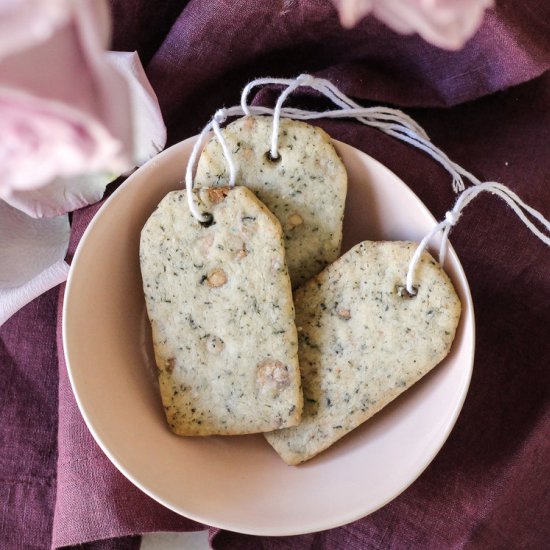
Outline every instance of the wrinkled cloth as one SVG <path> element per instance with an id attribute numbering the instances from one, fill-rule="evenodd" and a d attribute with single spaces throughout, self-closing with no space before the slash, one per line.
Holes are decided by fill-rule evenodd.
<path id="1" fill-rule="evenodd" d="M 502 1 L 488 14 L 478 34 L 460 52 L 446 52 L 429 45 L 417 37 L 401 37 L 370 17 L 353 30 L 342 30 L 330 0 L 265 2 L 112 0 L 115 50 L 138 50 L 163 111 L 171 143 L 197 133 L 217 108 L 236 104 L 243 84 L 255 76 L 294 76 L 305 71 L 329 79 L 362 104 L 383 103 L 403 108 L 424 127 L 436 145 L 478 177 L 503 182 L 548 218 L 550 214 L 550 72 L 550 6 L 544 0 Z M 476 317 L 476 356 L 470 389 L 459 420 L 439 455 L 413 485 L 384 508 L 352 524 L 321 533 L 292 537 L 262 538 L 211 529 L 211 545 L 218 549 L 340 549 L 543 548 L 549 545 L 550 443 L 550 338 L 550 249 L 533 237 L 502 202 L 484 195 L 469 206 L 450 236 L 470 282 Z M 204 527 L 172 513 L 149 499 L 119 474 L 96 445 L 83 422 L 68 383 L 60 338 L 62 288 L 50 291 L 21 310 L 0 329 L 0 546 L 15 549 L 60 547 L 82 543 L 91 550 L 139 547 L 139 534 L 149 531 L 199 529 Z M 455 200 L 448 174 L 421 151 L 353 121 L 318 121 L 335 138 L 359 148 L 388 166 L 411 187 L 439 220 Z M 99 204 L 73 213 L 69 263 L 82 233 L 99 208 Z M 316 96 L 302 90 L 288 103 L 316 109 L 326 104 Z M 264 89 L 255 96 L 254 102 L 272 105 L 277 91 Z"/>

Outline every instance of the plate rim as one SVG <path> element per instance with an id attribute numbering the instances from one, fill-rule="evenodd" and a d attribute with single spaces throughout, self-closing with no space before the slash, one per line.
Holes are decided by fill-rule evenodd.
<path id="1" fill-rule="evenodd" d="M 476 337 L 474 306 L 469 283 L 459 257 L 449 241 L 448 255 L 456 260 L 457 275 L 462 280 L 467 312 L 471 319 L 469 329 L 472 346 L 472 353 L 468 362 L 463 392 L 445 426 L 440 439 L 431 452 L 427 454 L 415 474 L 404 486 L 393 492 L 376 507 L 360 511 L 355 510 L 337 515 L 329 522 L 310 522 L 306 528 L 285 529 L 284 525 L 278 526 L 255 528 L 246 522 L 217 520 L 203 515 L 181 510 L 147 487 L 133 474 L 129 472 L 103 441 L 95 428 L 75 382 L 69 356 L 69 348 L 67 314 L 71 298 L 71 292 L 75 269 L 86 242 L 101 217 L 102 212 L 118 199 L 133 182 L 134 176 L 153 169 L 166 157 L 176 154 L 176 151 L 195 142 L 200 136 L 196 135 L 181 141 L 166 149 L 132 173 L 106 200 L 98 210 L 85 230 L 73 255 L 64 293 L 62 313 L 62 334 L 63 352 L 71 388 L 80 412 L 89 431 L 102 451 L 121 474 L 149 497 L 179 515 L 205 525 L 249 535 L 262 536 L 292 536 L 313 533 L 339 527 L 366 517 L 385 506 L 409 488 L 425 471 L 442 449 L 457 421 L 469 391 L 474 366 Z M 337 147 L 349 148 L 367 157 L 380 168 L 391 173 L 416 199 L 421 209 L 436 223 L 438 222 L 424 203 L 404 181 L 385 165 L 365 152 L 341 141 L 332 139 Z"/>

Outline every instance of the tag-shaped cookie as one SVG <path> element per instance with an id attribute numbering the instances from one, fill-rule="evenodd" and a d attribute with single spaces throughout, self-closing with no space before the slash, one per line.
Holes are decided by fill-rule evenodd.
<path id="1" fill-rule="evenodd" d="M 405 242 L 365 242 L 357 245 L 316 277 L 295 292 L 296 321 L 299 337 L 299 356 L 304 396 L 304 411 L 300 426 L 266 434 L 267 440 L 288 464 L 295 465 L 310 459 L 372 416 L 437 365 L 449 352 L 460 316 L 461 304 L 451 282 L 439 264 L 425 251 L 416 270 L 417 295 L 410 297 L 403 286 L 409 262 L 417 244 Z"/>
<path id="2" fill-rule="evenodd" d="M 273 118 L 266 116 L 247 116 L 229 124 L 222 132 L 237 168 L 236 183 L 250 188 L 279 220 L 284 231 L 287 263 L 293 288 L 299 286 L 339 257 L 342 237 L 342 223 L 347 187 L 347 173 L 329 137 L 324 131 L 303 122 L 287 119 L 280 119 L 278 160 L 271 160 L 269 155 Z M 199 160 L 196 176 L 196 186 L 214 186 L 228 183 L 228 172 L 223 152 L 215 137 L 205 147 Z"/>
<path id="3" fill-rule="evenodd" d="M 140 259 L 147 310 L 151 323 L 162 401 L 171 430 L 180 435 L 241 434 L 267 431 L 298 424 L 302 409 L 302 399 L 297 353 L 297 339 L 290 282 L 284 258 L 284 243 L 279 222 L 247 187 L 199 189 L 193 193 L 200 209 L 213 215 L 211 224 L 202 224 L 193 217 L 188 207 L 186 191 L 171 192 L 163 199 L 141 231 Z"/>

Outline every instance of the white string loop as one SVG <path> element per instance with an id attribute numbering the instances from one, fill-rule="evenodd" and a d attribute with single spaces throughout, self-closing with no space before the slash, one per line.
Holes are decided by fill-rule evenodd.
<path id="1" fill-rule="evenodd" d="M 234 188 L 236 179 L 236 168 L 233 157 L 229 150 L 227 143 L 220 128 L 220 124 L 223 124 L 227 119 L 227 113 L 225 109 L 219 109 L 215 114 L 212 121 L 214 133 L 222 149 L 224 156 L 229 168 L 229 186 Z"/>
<path id="2" fill-rule="evenodd" d="M 270 156 L 273 161 L 279 158 L 278 145 L 278 141 L 280 121 L 282 106 L 290 94 L 298 88 L 302 86 L 308 86 L 313 87 L 315 79 L 309 75 L 303 74 L 294 79 L 280 95 L 276 103 L 273 113 L 272 140 L 271 141 Z"/>
<path id="3" fill-rule="evenodd" d="M 199 222 L 206 223 L 211 219 L 209 214 L 200 212 L 194 200 L 193 192 L 193 171 L 199 154 L 202 150 L 204 145 L 213 126 L 213 121 L 210 121 L 203 129 L 194 145 L 186 167 L 185 180 L 187 200 L 191 213 Z"/>
<path id="4" fill-rule="evenodd" d="M 248 83 L 243 90 L 241 96 L 241 107 L 244 115 L 250 115 L 251 113 L 250 107 L 249 107 L 247 102 L 248 96 L 252 90 L 256 87 L 267 85 L 281 85 L 290 86 L 296 79 L 289 79 L 273 78 L 267 77 L 263 78 L 256 79 Z"/>
<path id="5" fill-rule="evenodd" d="M 445 153 L 432 144 L 429 137 L 422 127 L 411 118 L 400 110 L 383 107 L 366 108 L 353 101 L 339 90 L 331 81 L 303 74 L 295 79 L 260 78 L 251 82 L 243 89 L 241 100 L 241 106 L 245 114 L 251 114 L 250 108 L 247 103 L 248 96 L 253 88 L 264 85 L 283 85 L 287 86 L 278 99 L 273 115 L 273 131 L 270 152 L 271 158 L 278 159 L 278 140 L 279 120 L 282 115 L 282 105 L 289 95 L 300 86 L 307 86 L 319 92 L 340 108 L 338 112 L 350 118 L 354 118 L 365 125 L 377 128 L 391 136 L 424 151 L 443 166 L 451 174 L 453 190 L 458 193 L 464 190 L 465 186 L 462 175 L 466 177 L 473 183 L 480 183 L 477 177 L 475 182 L 470 178 L 470 174 L 451 161 Z M 338 118 L 343 115 L 333 115 L 334 112 L 329 111 L 320 116 L 316 116 L 311 118 Z"/>
<path id="6" fill-rule="evenodd" d="M 406 288 L 409 295 L 415 295 L 414 278 L 415 271 L 422 254 L 433 237 L 443 230 L 439 258 L 439 263 L 443 265 L 447 248 L 448 236 L 451 228 L 457 224 L 464 209 L 473 199 L 483 192 L 488 192 L 497 196 L 504 200 L 532 233 L 550 247 L 550 222 L 539 212 L 527 204 L 515 193 L 507 187 L 497 182 L 485 182 L 465 190 L 458 198 L 452 210 L 447 212 L 444 220 L 439 223 L 424 237 L 415 251 L 410 261 L 406 278 Z M 544 227 L 547 234 L 541 230 L 527 217 L 526 213 L 535 219 Z"/>
<path id="7" fill-rule="evenodd" d="M 193 176 L 193 172 L 197 163 L 198 157 L 209 137 L 209 133 L 213 130 L 221 146 L 226 161 L 228 165 L 230 175 L 229 184 L 232 188 L 235 184 L 236 178 L 236 169 L 234 161 L 220 127 L 227 119 L 230 116 L 242 114 L 240 107 L 233 107 L 229 109 L 219 109 L 203 129 L 194 145 L 186 167 L 185 182 L 187 199 L 190 210 L 192 214 L 199 222 L 204 223 L 211 221 L 211 214 L 200 212 L 194 200 L 193 189 L 194 185 Z"/>

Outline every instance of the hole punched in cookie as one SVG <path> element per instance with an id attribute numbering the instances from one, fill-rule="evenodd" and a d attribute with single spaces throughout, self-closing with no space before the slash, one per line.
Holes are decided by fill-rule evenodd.
<path id="1" fill-rule="evenodd" d="M 214 224 L 216 223 L 212 214 L 207 212 L 202 212 L 203 217 L 208 218 L 204 221 L 199 221 L 199 224 L 203 227 L 209 227 Z"/>
<path id="2" fill-rule="evenodd" d="M 274 163 L 274 164 L 280 162 L 282 159 L 282 157 L 279 153 L 277 156 L 273 156 L 271 152 L 272 151 L 267 151 L 264 156 L 269 162 Z"/>
<path id="3" fill-rule="evenodd" d="M 417 296 L 418 292 L 418 287 L 413 285 L 412 289 L 412 293 L 408 291 L 406 285 L 397 285 L 395 288 L 398 295 L 399 296 L 403 298 L 413 298 Z"/>

